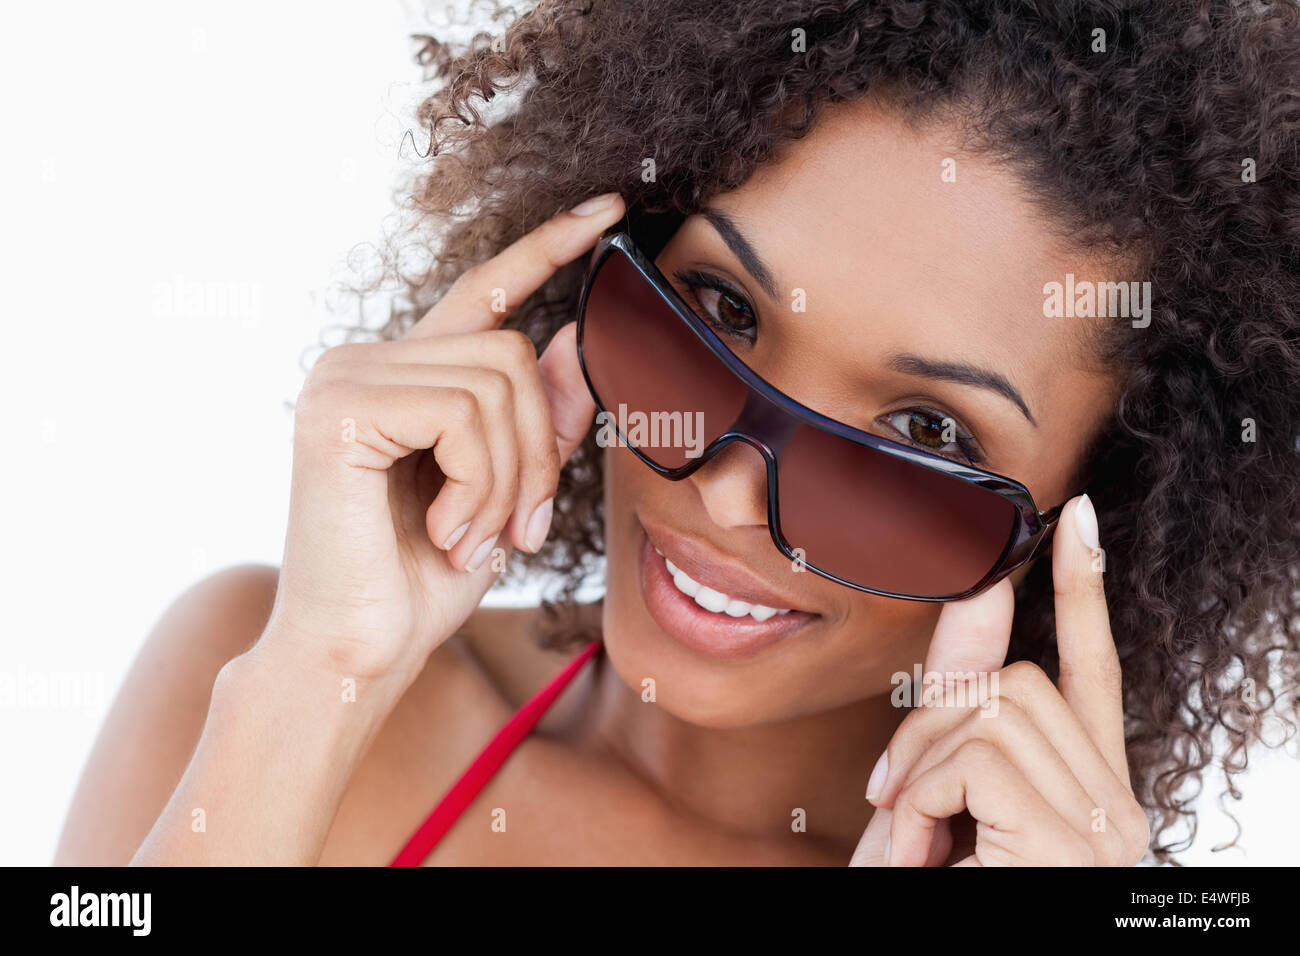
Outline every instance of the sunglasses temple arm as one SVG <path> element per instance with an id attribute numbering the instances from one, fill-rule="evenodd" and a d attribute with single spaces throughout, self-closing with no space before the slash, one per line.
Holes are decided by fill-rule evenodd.
<path id="1" fill-rule="evenodd" d="M 1046 528 L 1050 529 L 1056 525 L 1063 511 L 1064 505 L 1062 504 L 1043 512 L 1039 512 L 1039 517 L 1043 522 Z"/>
<path id="2" fill-rule="evenodd" d="M 1038 516 L 1044 524 L 1037 543 L 1030 554 L 1024 561 L 1027 562 L 1037 557 L 1048 549 L 1056 526 L 1062 513 L 1064 505 L 1060 505 L 1043 512 L 1039 512 Z"/>

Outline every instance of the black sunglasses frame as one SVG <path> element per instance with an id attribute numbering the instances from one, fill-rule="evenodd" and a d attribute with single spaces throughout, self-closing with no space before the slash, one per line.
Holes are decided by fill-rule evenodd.
<path id="1" fill-rule="evenodd" d="M 767 520 L 772 541 L 783 555 L 824 578 L 859 591 L 887 597 L 924 602 L 947 602 L 976 596 L 1032 559 L 1046 541 L 1059 519 L 1062 505 L 1041 513 L 1024 485 L 1010 478 L 973 467 L 858 430 L 808 408 L 764 380 L 732 353 L 708 324 L 698 316 L 634 240 L 626 217 L 603 232 L 591 255 L 578 302 L 577 349 L 583 376 L 599 411 L 610 415 L 589 374 L 583 347 L 587 300 L 593 283 L 602 266 L 615 254 L 624 254 L 670 308 L 720 363 L 750 389 L 744 410 L 727 431 L 709 443 L 698 457 L 678 468 L 663 467 L 630 443 L 619 429 L 620 441 L 657 474 L 672 481 L 685 479 L 736 440 L 752 446 L 765 461 L 767 484 Z M 777 463 L 783 441 L 773 424 L 772 411 L 755 405 L 755 394 L 788 419 L 872 449 L 884 455 L 957 478 L 997 493 L 1013 505 L 1016 522 L 1002 553 L 992 569 L 972 587 L 960 593 L 937 596 L 891 592 L 844 579 L 807 561 L 790 546 L 780 528 Z"/>

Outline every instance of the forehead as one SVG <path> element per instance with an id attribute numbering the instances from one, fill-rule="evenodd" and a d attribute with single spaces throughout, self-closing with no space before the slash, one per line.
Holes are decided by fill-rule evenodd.
<path id="1" fill-rule="evenodd" d="M 798 316 L 821 334 L 797 337 L 802 361 L 820 368 L 870 365 L 872 357 L 904 352 L 992 366 L 1010 378 L 1040 419 L 1055 405 L 1071 401 L 1069 368 L 1093 378 L 1098 371 L 1086 345 L 1099 320 L 1044 316 L 1044 283 L 1065 281 L 1067 273 L 1097 281 L 1125 279 L 1110 265 L 1072 249 L 1008 169 L 989 158 L 963 151 L 961 129 L 936 123 L 913 129 L 895 114 L 867 101 L 832 105 L 806 138 L 790 142 L 778 159 L 758 169 L 744 185 L 710 203 L 732 217 L 769 268 L 787 310 L 801 289 L 807 310 Z M 700 241 L 723 247 L 711 226 L 697 217 L 687 224 Z"/>

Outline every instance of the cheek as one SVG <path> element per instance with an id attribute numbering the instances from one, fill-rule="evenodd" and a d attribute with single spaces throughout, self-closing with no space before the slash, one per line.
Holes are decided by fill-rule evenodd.
<path id="1" fill-rule="evenodd" d="M 605 534 L 607 553 L 619 546 L 634 515 L 635 503 L 646 491 L 641 485 L 647 478 L 658 479 L 655 475 L 628 450 L 615 447 L 603 449 L 603 503 L 605 518 Z"/>
<path id="2" fill-rule="evenodd" d="M 922 663 L 943 605 L 865 595 L 854 601 L 843 623 L 837 626 L 839 633 L 838 642 L 844 646 L 843 657 L 858 661 L 865 686 L 873 688 L 873 692 L 888 690 L 890 677 L 897 672 L 911 673 L 913 665 Z"/>
<path id="3" fill-rule="evenodd" d="M 630 451 L 620 446 L 603 449 L 603 504 L 605 516 L 605 542 L 609 554 L 627 542 L 630 530 L 635 530 L 637 508 L 641 503 L 680 500 L 677 496 L 691 493 L 690 481 L 669 481 L 656 474 Z"/>
<path id="4" fill-rule="evenodd" d="M 607 582 L 607 606 L 621 607 L 639 593 L 639 554 L 642 534 L 638 518 L 638 510 L 644 503 L 657 501 L 655 496 L 679 493 L 684 482 L 670 482 L 656 475 L 630 451 L 624 448 L 612 447 L 603 450 L 603 492 L 604 536 Z"/>

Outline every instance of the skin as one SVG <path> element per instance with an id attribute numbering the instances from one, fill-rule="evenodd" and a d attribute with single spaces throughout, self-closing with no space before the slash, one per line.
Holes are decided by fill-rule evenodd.
<path id="1" fill-rule="evenodd" d="M 1063 676 L 1058 687 L 1028 664 L 1001 669 L 1014 610 L 1009 580 L 971 600 L 939 606 L 866 595 L 792 568 L 767 537 L 761 460 L 736 445 L 685 481 L 663 482 L 623 448 L 606 450 L 608 592 L 603 606 L 584 609 L 603 631 L 607 655 L 586 667 L 426 863 L 460 863 L 1135 863 L 1147 844 L 1146 820 L 1132 797 L 1124 761 L 1119 670 L 1093 554 L 1091 506 L 1067 505 L 1052 546 Z M 570 326 L 539 361 L 489 306 L 499 288 L 516 304 L 560 265 L 583 254 L 624 208 L 617 199 L 585 217 L 564 213 L 461 280 L 404 341 L 335 348 L 311 374 L 297 407 L 293 500 L 283 568 L 236 568 L 199 584 L 171 607 L 145 645 L 99 739 L 71 809 L 57 858 L 60 863 L 385 863 L 508 716 L 560 667 L 555 655 L 535 650 L 526 635 L 532 612 L 477 608 L 494 574 L 482 545 L 535 549 L 560 466 L 580 441 L 594 410 L 576 367 Z M 1114 403 L 1116 381 L 1091 361 L 1083 320 L 1042 317 L 1042 284 L 1067 274 L 1103 277 L 1107 266 L 1071 251 L 1003 169 L 960 150 L 957 128 L 912 129 L 876 103 L 832 106 L 816 129 L 735 191 L 713 199 L 769 267 L 772 297 L 704 215 L 690 217 L 657 259 L 664 274 L 691 268 L 726 277 L 758 312 L 760 337 L 742 357 L 771 382 L 820 412 L 897 440 L 898 413 L 921 404 L 949 415 L 976 438 L 984 468 L 1022 480 L 1042 509 L 1072 498 L 1071 473 Z M 740 661 L 705 657 L 668 637 L 647 611 L 637 562 L 642 519 L 694 536 L 733 563 L 797 596 L 797 608 L 818 616 L 795 635 Z M 957 707 L 894 708 L 891 676 L 924 661 L 926 671 L 991 671 L 999 676 L 996 717 Z M 995 391 L 898 370 L 889 360 L 898 353 L 986 367 L 1012 383 L 1034 418 Z M 940 161 L 956 157 L 957 182 L 940 182 Z M 656 703 L 641 701 L 644 677 L 656 679 Z M 356 700 L 340 704 L 341 680 L 355 681 Z M 492 809 L 507 811 L 506 833 L 492 830 Z M 806 811 L 806 832 L 791 831 L 794 807 Z M 794 288 L 805 290 L 807 312 L 790 309 Z M 355 441 L 338 435 L 343 420 L 354 422 Z"/>

